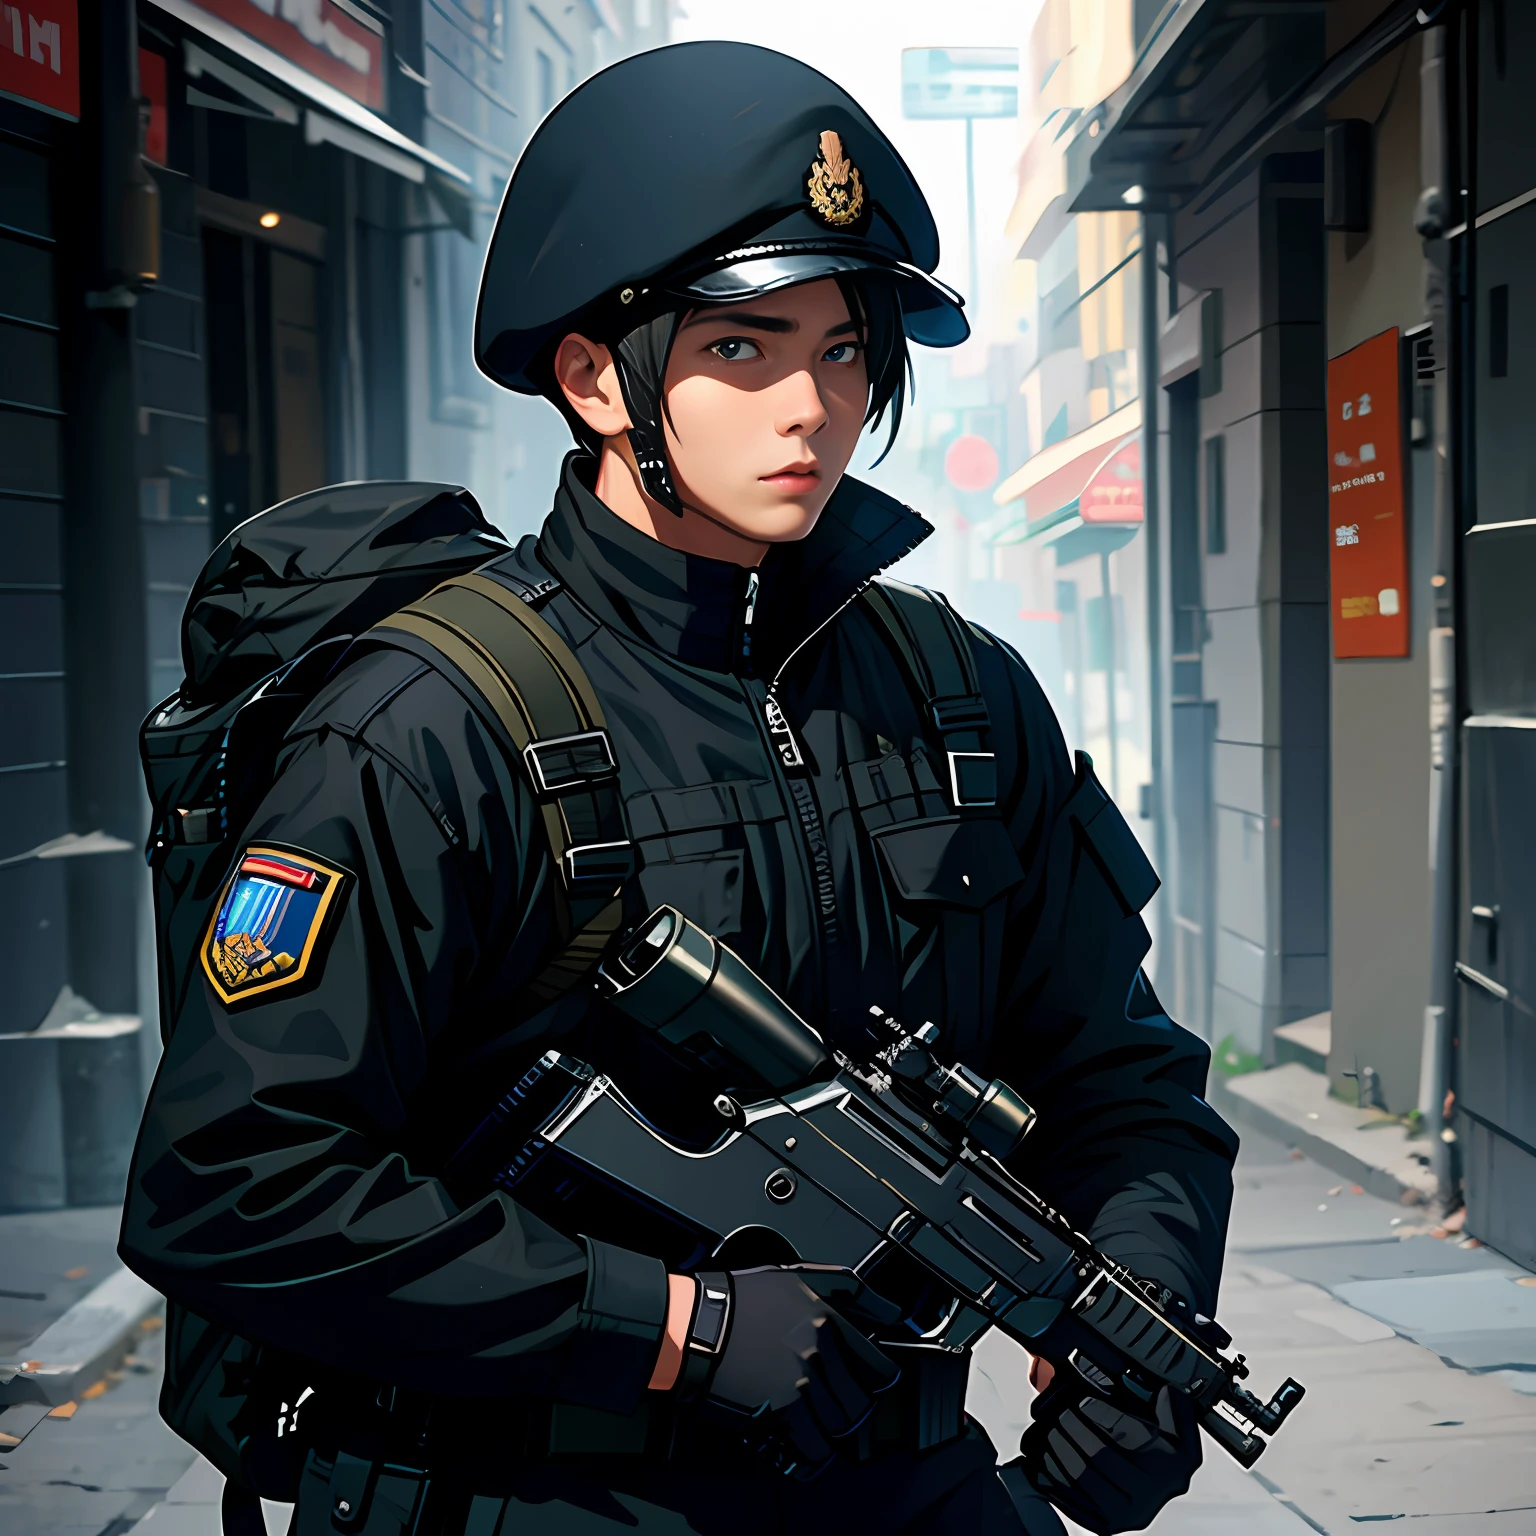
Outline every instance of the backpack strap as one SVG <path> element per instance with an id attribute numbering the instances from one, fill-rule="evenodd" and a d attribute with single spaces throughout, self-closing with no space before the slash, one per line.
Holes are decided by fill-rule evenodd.
<path id="1" fill-rule="evenodd" d="M 537 798 L 558 876 L 565 944 L 529 987 L 531 998 L 541 1007 L 575 986 L 589 972 L 621 921 L 620 889 L 635 870 L 636 855 L 625 826 L 618 789 L 618 765 L 601 707 L 582 667 L 566 643 L 533 606 L 558 588 L 553 581 L 530 584 L 500 571 L 493 577 L 482 570 L 453 578 L 376 626 L 390 643 L 418 652 L 427 647 L 434 664 L 445 658 L 522 761 Z"/>
<path id="2" fill-rule="evenodd" d="M 995 756 L 988 748 L 990 721 L 972 651 L 961 621 L 942 594 L 885 577 L 869 585 L 860 597 L 884 633 L 906 674 L 924 702 L 929 721 L 940 737 L 947 758 L 950 797 L 955 808 L 995 806 L 997 797 Z"/>

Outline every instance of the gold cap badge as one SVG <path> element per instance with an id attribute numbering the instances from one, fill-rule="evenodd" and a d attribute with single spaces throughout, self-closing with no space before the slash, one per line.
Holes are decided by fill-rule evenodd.
<path id="1" fill-rule="evenodd" d="M 844 153 L 839 133 L 825 130 L 820 136 L 818 153 L 809 170 L 807 181 L 807 191 L 813 212 L 829 227 L 842 227 L 854 224 L 863 210 L 864 191 L 860 173 Z"/>

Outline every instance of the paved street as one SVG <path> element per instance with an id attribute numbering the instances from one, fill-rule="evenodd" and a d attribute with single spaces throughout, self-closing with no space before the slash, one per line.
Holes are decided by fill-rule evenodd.
<path id="1" fill-rule="evenodd" d="M 1418 1213 L 1342 1186 L 1335 1174 L 1261 1136 L 1245 1136 L 1221 1315 L 1253 1366 L 1253 1386 L 1266 1393 L 1289 1373 L 1305 1383 L 1309 1395 L 1251 1475 L 1212 1449 L 1189 1495 L 1153 1524 L 1153 1536 L 1303 1536 L 1308 1530 L 1342 1536 L 1363 1524 L 1404 1520 L 1413 1536 L 1521 1536 L 1536 1529 L 1536 1292 L 1527 1275 L 1493 1253 L 1425 1236 Z M 218 1479 L 166 1430 L 155 1413 L 160 1333 L 145 1330 L 125 1368 L 67 1418 L 45 1418 L 0 1460 L 0 1530 L 11 1536 L 217 1536 Z M 55 1269 L 102 1269 L 109 1261 L 113 1214 L 107 1211 L 9 1219 L 0 1239 L 0 1332 L 14 1335 L 34 1313 Z M 1026 1416 L 1021 1355 L 994 1342 L 979 1352 L 970 1406 L 1003 1447 L 1012 1444 Z M 92 1277 L 57 1281 L 68 1299 Z M 273 1506 L 268 1524 L 280 1532 L 284 1513 Z"/>

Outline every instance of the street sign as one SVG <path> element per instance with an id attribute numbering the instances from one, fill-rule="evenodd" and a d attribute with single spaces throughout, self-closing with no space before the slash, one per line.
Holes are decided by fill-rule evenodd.
<path id="1" fill-rule="evenodd" d="M 1016 48 L 909 48 L 902 51 L 903 114 L 909 118 L 936 119 L 1012 118 L 1017 116 L 1019 56 Z"/>
<path id="2" fill-rule="evenodd" d="M 1329 525 L 1334 657 L 1338 658 L 1407 656 L 1409 652 L 1408 571 L 1400 417 L 1400 349 L 1398 331 L 1393 327 L 1332 360 L 1327 364 Z"/>
<path id="3" fill-rule="evenodd" d="M 996 482 L 1000 469 L 1000 461 L 996 450 L 991 442 L 978 434 L 966 434 L 955 439 L 946 451 L 944 463 L 945 475 L 951 485 L 960 491 L 979 492 L 987 490 Z"/>

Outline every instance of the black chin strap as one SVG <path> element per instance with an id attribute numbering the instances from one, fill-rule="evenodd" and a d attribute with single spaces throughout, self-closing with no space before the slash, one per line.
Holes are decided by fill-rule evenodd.
<path id="1" fill-rule="evenodd" d="M 666 456 L 660 394 L 644 381 L 660 377 L 662 360 L 643 357 L 654 348 L 654 328 L 646 324 L 634 330 L 617 345 L 614 356 L 622 396 L 632 424 L 628 434 L 635 456 L 645 493 L 676 516 L 683 517 L 684 507 L 673 482 Z"/>

